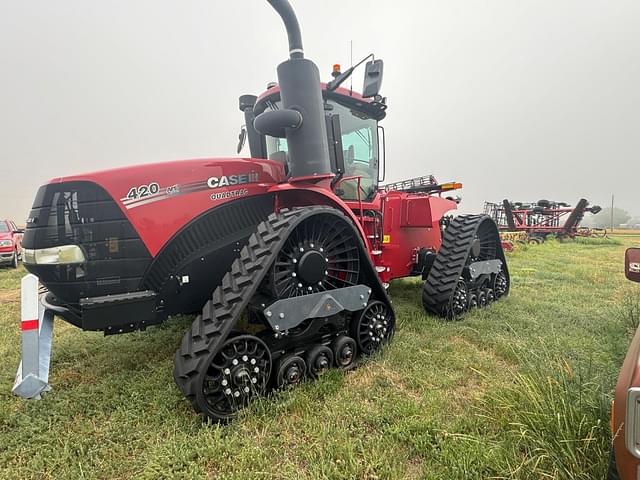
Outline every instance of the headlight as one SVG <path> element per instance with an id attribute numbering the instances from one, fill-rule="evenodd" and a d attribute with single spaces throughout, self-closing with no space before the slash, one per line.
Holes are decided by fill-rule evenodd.
<path id="1" fill-rule="evenodd" d="M 0 247 L 5 247 L 14 245 L 12 244 L 14 243 L 10 240 L 0 240 Z"/>
<path id="2" fill-rule="evenodd" d="M 65 245 L 56 247 L 40 249 L 23 249 L 23 261 L 27 264 L 36 264 L 40 265 L 47 264 L 51 265 L 68 264 L 79 264 L 85 261 L 84 253 L 80 247 L 76 245 Z"/>

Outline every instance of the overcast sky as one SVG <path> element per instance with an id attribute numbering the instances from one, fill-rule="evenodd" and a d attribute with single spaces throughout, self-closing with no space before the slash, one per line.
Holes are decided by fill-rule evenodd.
<path id="1" fill-rule="evenodd" d="M 307 58 L 314 60 L 327 80 L 333 63 L 349 64 L 349 41 L 353 40 L 355 60 L 371 52 L 385 61 L 383 90 L 389 105 L 386 126 L 388 181 L 432 173 L 440 180 L 461 180 L 464 211 L 478 211 L 485 200 L 535 200 L 545 198 L 575 203 L 581 195 L 595 203 L 608 204 L 613 191 L 618 205 L 640 216 L 640 0 L 520 0 L 454 1 L 292 0 L 300 21 Z M 269 81 L 276 80 L 275 66 L 287 57 L 286 36 L 280 19 L 264 0 L 126 0 L 95 1 L 79 0 L 0 1 L 0 214 L 23 224 L 38 186 L 52 177 L 124 165 L 186 158 L 234 155 L 242 117 L 236 102 L 241 93 L 260 93 Z M 354 89 L 360 88 L 362 71 L 355 73 Z"/>

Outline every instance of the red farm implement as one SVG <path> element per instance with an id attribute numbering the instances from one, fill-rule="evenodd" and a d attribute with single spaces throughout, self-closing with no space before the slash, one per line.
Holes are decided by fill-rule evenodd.
<path id="1" fill-rule="evenodd" d="M 545 200 L 541 200 L 535 203 L 512 202 L 506 199 L 501 204 L 485 202 L 485 213 L 494 219 L 501 232 L 526 232 L 529 243 L 542 243 L 548 235 L 552 234 L 559 238 L 574 238 L 578 236 L 605 236 L 607 231 L 600 229 L 593 229 L 579 226 L 586 212 L 596 214 L 601 211 L 601 207 L 596 205 L 590 207 L 587 199 L 581 199 L 575 207 L 563 202 L 556 202 Z"/>

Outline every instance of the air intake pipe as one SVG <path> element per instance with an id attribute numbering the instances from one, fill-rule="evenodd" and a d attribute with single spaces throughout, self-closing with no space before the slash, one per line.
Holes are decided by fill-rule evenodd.
<path id="1" fill-rule="evenodd" d="M 281 110 L 264 112 L 256 117 L 253 125 L 260 133 L 287 139 L 290 173 L 291 178 L 319 175 L 331 173 L 331 168 L 319 72 L 317 66 L 310 60 L 304 58 L 304 54 L 299 24 L 293 9 L 288 0 L 267 0 L 281 17 L 287 30 L 290 58 L 279 65 L 277 70 L 282 106 Z"/>

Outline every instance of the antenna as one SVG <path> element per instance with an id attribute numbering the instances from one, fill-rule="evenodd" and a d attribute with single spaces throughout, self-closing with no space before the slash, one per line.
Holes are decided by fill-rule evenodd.
<path id="1" fill-rule="evenodd" d="M 353 40 L 350 40 L 350 67 L 353 68 Z M 350 96 L 352 96 L 353 90 L 353 79 L 351 76 L 350 83 Z"/>

